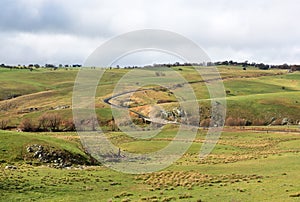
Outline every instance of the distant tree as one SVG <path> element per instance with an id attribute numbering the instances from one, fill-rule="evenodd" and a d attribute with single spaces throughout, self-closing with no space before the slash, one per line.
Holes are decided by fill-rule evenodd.
<path id="1" fill-rule="evenodd" d="M 65 121 L 63 121 L 63 124 L 62 124 L 64 128 L 64 131 L 75 131 L 76 129 L 75 124 L 72 118 L 69 119 Z"/>
<path id="2" fill-rule="evenodd" d="M 229 62 L 228 61 L 224 61 L 220 64 L 225 65 L 229 65 Z"/>
<path id="3" fill-rule="evenodd" d="M 281 66 L 283 70 L 284 69 L 289 69 L 290 68 L 288 64 L 286 63 L 285 63 Z"/>
<path id="4" fill-rule="evenodd" d="M 4 130 L 7 128 L 9 121 L 7 119 L 3 119 L 1 120 L 0 121 L 0 129 Z"/>
<path id="5" fill-rule="evenodd" d="M 38 128 L 39 126 L 39 130 L 40 129 L 44 131 L 47 131 L 48 129 L 49 124 L 48 117 L 46 114 L 44 114 L 40 116 L 38 120 L 39 124 Z"/>
<path id="6" fill-rule="evenodd" d="M 48 115 L 49 127 L 51 131 L 58 131 L 61 124 L 62 119 L 60 115 L 56 114 L 50 114 Z"/>
<path id="7" fill-rule="evenodd" d="M 257 67 L 260 69 L 265 70 L 269 69 L 269 65 L 265 65 L 264 63 L 259 63 L 261 64 L 257 64 Z"/>
<path id="8" fill-rule="evenodd" d="M 248 65 L 248 60 L 246 60 L 242 65 L 243 67 L 247 67 Z M 244 68 L 244 70 L 245 70 L 245 69 Z"/>
<path id="9" fill-rule="evenodd" d="M 61 116 L 56 113 L 54 114 L 46 113 L 42 115 L 41 115 L 38 120 L 39 122 L 39 127 L 41 130 L 48 131 L 58 131 L 60 128 L 62 121 L 62 120 Z"/>
<path id="10" fill-rule="evenodd" d="M 52 64 L 45 64 L 45 67 L 48 68 L 54 68 L 56 66 Z"/>
<path id="11" fill-rule="evenodd" d="M 36 129 L 36 128 L 31 119 L 23 119 L 20 124 L 19 127 L 22 131 L 29 132 L 35 131 Z"/>

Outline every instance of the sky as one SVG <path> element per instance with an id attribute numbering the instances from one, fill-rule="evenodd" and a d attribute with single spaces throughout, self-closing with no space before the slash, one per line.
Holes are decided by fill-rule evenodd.
<path id="1" fill-rule="evenodd" d="M 300 28 L 299 24 L 300 14 L 300 0 L 254 0 L 248 1 L 234 0 L 122 0 L 23 0 L 0 0 L 0 63 L 17 65 L 34 63 L 43 64 L 49 63 L 58 64 L 65 64 L 84 63 L 88 56 L 98 47 L 105 42 L 121 34 L 132 31 L 143 29 L 158 29 L 171 31 L 179 34 L 193 41 L 205 51 L 212 61 L 232 60 L 237 61 L 263 62 L 270 64 L 300 64 Z M 164 53 L 154 53 L 149 51 L 145 54 L 132 54 L 118 61 L 122 65 L 142 65 L 166 62 L 175 62 L 179 59 Z"/>

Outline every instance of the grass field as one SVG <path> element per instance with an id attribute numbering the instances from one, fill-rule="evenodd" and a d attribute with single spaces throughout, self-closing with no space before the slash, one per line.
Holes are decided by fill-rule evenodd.
<path id="1" fill-rule="evenodd" d="M 123 174 L 101 166 L 76 166 L 70 169 L 57 169 L 44 166 L 33 166 L 22 163 L 22 155 L 14 151 L 24 151 L 24 145 L 36 143 L 54 145 L 58 148 L 83 155 L 75 139 L 66 140 L 66 134 L 51 135 L 47 134 L 34 134 L 26 133 L 22 134 L 2 131 L 1 136 L 2 143 L 1 150 L 8 154 L 0 157 L 15 165 L 19 168 L 15 170 L 3 169 L 8 163 L 1 163 L 0 188 L 0 201 L 30 201 L 34 200 L 51 201 L 80 201 L 84 200 L 93 201 L 201 201 L 214 201 L 218 199 L 225 201 L 298 201 L 300 192 L 299 175 L 300 163 L 299 154 L 300 135 L 295 133 L 238 132 L 224 132 L 220 140 L 210 156 L 204 160 L 200 160 L 197 155 L 204 137 L 204 131 L 200 131 L 191 148 L 181 159 L 165 170 L 149 174 L 137 175 Z M 120 137 L 117 142 L 123 149 L 139 152 L 149 152 L 159 149 L 169 142 L 171 131 L 147 141 L 128 140 L 123 134 L 114 134 L 109 138 Z M 10 142 L 19 142 L 14 147 Z"/>
<path id="2" fill-rule="evenodd" d="M 135 175 L 118 172 L 96 163 L 83 147 L 76 132 L 14 132 L 21 121 L 27 118 L 36 123 L 43 113 L 58 113 L 66 120 L 72 117 L 72 91 L 78 69 L 56 70 L 37 69 L 31 72 L 25 69 L 0 69 L 0 120 L 9 120 L 8 125 L 11 130 L 0 130 L 0 201 L 118 201 L 122 202 L 137 201 L 228 201 L 232 202 L 243 201 L 300 201 L 300 157 L 300 130 L 297 124 L 300 120 L 300 72 L 289 73 L 285 70 L 260 70 L 250 67 L 246 71 L 237 66 L 218 66 L 224 84 L 227 96 L 227 117 L 233 117 L 251 121 L 253 126 L 225 127 L 218 142 L 210 155 L 204 159 L 199 159 L 199 153 L 207 132 L 205 128 L 199 128 L 197 135 L 191 146 L 183 156 L 166 169 L 152 173 Z M 121 131 L 112 130 L 112 120 L 111 107 L 102 100 L 111 96 L 118 81 L 131 70 L 125 69 L 107 69 L 99 82 L 96 94 L 96 112 L 109 140 L 123 151 L 138 153 L 147 153 L 160 150 L 169 144 L 177 132 L 178 127 L 171 124 L 164 126 L 162 132 L 149 139 L 138 139 L 130 137 Z M 148 116 L 151 106 L 158 106 L 170 110 L 177 106 L 176 99 L 172 93 L 154 86 L 143 87 L 130 98 L 132 109 Z M 201 119 L 210 118 L 210 100 L 207 88 L 200 75 L 191 67 L 172 67 L 187 80 L 194 91 L 201 110 Z M 27 148 L 41 146 L 48 154 L 74 159 L 71 166 L 57 167 L 55 162 L 44 162 Z M 172 79 L 167 70 L 163 73 L 153 69 L 153 77 L 156 82 L 162 79 Z M 288 119 L 293 125 L 279 125 L 284 118 Z M 113 102 L 122 103 L 124 98 L 120 96 Z M 276 126 L 270 124 L 271 119 L 277 121 Z M 166 103 L 157 104 L 160 100 L 168 100 Z M 64 109 L 59 106 L 69 106 Z"/>

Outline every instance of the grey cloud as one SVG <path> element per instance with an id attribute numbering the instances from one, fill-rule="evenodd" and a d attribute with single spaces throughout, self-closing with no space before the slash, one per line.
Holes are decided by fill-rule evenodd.
<path id="1" fill-rule="evenodd" d="M 16 0 L 18 1 L 3 0 L 0 4 L 1 9 L 0 16 L 0 24 L 1 30 L 7 32 L 12 31 L 19 32 L 17 31 L 27 32 L 31 32 L 48 31 L 52 32 L 68 30 L 72 21 L 70 14 L 57 3 L 53 1 L 46 1 L 42 3 L 32 3 L 29 1 Z"/>
<path id="2" fill-rule="evenodd" d="M 194 41 L 206 50 L 212 58 L 216 60 L 224 58 L 228 59 L 235 58 L 241 60 L 264 60 L 280 62 L 300 62 L 299 56 L 300 42 L 300 27 L 297 22 L 300 17 L 299 11 L 300 7 L 300 1 L 296 0 L 255 0 L 251 1 L 229 0 L 191 0 L 187 1 L 181 0 L 150 1 L 142 0 L 129 0 L 125 1 L 113 0 L 109 1 L 99 0 L 86 1 L 82 0 L 73 1 L 69 0 L 62 1 L 56 0 L 1 0 L 0 5 L 1 9 L 0 16 L 0 33 L 4 33 L 2 39 L 3 43 L 0 49 L 0 60 L 6 60 L 9 56 L 5 55 L 5 50 L 10 49 L 20 50 L 22 46 L 33 50 L 44 50 L 41 44 L 48 45 L 52 49 L 46 59 L 54 60 L 57 55 L 64 55 L 71 60 L 76 60 L 80 54 L 87 55 L 100 44 L 95 44 L 95 41 L 104 41 L 123 33 L 139 29 L 160 29 L 169 30 L 180 34 Z M 15 61 L 24 61 L 18 58 L 32 57 L 32 61 L 44 56 L 39 54 L 25 55 L 21 53 L 15 57 Z M 35 36 L 34 40 L 39 40 L 39 45 L 34 42 L 32 38 L 28 39 L 22 33 L 28 33 Z M 68 40 L 64 44 L 64 37 L 72 36 L 74 40 Z M 32 40 L 32 43 L 23 44 L 22 40 Z M 56 47 L 50 45 L 54 40 L 61 43 L 55 43 Z M 79 49 L 77 44 L 84 44 L 84 48 Z M 14 39 L 11 35 L 19 39 L 10 44 Z M 68 45 L 68 54 L 63 50 Z"/>
<path id="3" fill-rule="evenodd" d="M 78 1 L 74 4 L 73 1 L 62 1 L 50 0 L 34 1 L 18 0 L 14 1 L 8 0 L 0 1 L 0 6 L 2 9 L 0 13 L 0 26 L 1 32 L 21 32 L 44 33 L 60 33 L 89 36 L 108 36 L 112 34 L 108 25 L 108 22 L 105 16 L 101 16 L 101 8 L 97 11 L 87 5 L 89 4 L 84 1 Z M 93 12 L 97 12 L 97 16 L 93 15 Z"/>

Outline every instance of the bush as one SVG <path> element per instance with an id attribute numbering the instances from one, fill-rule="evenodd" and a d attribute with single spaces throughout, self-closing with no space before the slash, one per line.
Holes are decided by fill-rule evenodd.
<path id="1" fill-rule="evenodd" d="M 72 118 L 71 118 L 66 121 L 64 121 L 62 125 L 63 125 L 64 131 L 75 131 L 76 129 L 75 124 Z"/>
<path id="2" fill-rule="evenodd" d="M 56 113 L 54 114 L 48 114 L 46 113 L 39 117 L 39 127 L 41 130 L 48 131 L 59 131 L 62 121 L 62 120 L 61 116 Z"/>
<path id="3" fill-rule="evenodd" d="M 200 124 L 201 127 L 207 127 L 207 129 L 210 125 L 211 120 L 209 119 L 205 119 L 201 121 Z"/>
<path id="4" fill-rule="evenodd" d="M 262 126 L 266 125 L 266 121 L 265 121 L 261 119 L 257 119 L 255 120 L 254 120 L 252 125 L 257 126 Z"/>
<path id="5" fill-rule="evenodd" d="M 229 117 L 226 119 L 225 125 L 228 126 L 245 126 L 246 124 L 246 120 L 241 118 L 237 118 Z"/>
<path id="6" fill-rule="evenodd" d="M 48 118 L 46 114 L 44 114 L 40 116 L 38 120 L 39 124 L 39 129 L 46 131 L 49 129 L 47 129 L 49 124 Z"/>
<path id="7" fill-rule="evenodd" d="M 7 119 L 2 119 L 4 120 L 0 120 L 0 129 L 4 130 L 8 128 L 7 127 L 9 122 Z"/>
<path id="8" fill-rule="evenodd" d="M 37 129 L 33 123 L 31 119 L 25 119 L 23 120 L 22 120 L 19 126 L 19 128 L 23 131 L 28 132 L 32 132 L 37 130 Z"/>

